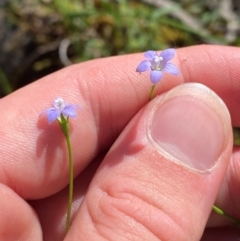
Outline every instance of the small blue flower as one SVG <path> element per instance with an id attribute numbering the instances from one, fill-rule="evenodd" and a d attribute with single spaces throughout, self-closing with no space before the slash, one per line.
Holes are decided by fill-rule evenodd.
<path id="1" fill-rule="evenodd" d="M 173 63 L 169 63 L 169 61 L 173 58 L 175 53 L 175 49 L 170 48 L 163 50 L 158 56 L 157 52 L 150 50 L 144 53 L 144 55 L 147 59 L 148 60 L 143 60 L 138 66 L 136 70 L 138 72 L 144 72 L 148 70 L 151 70 L 150 75 L 150 79 L 153 85 L 157 84 L 162 78 L 163 74 L 164 70 L 165 71 L 171 74 L 175 75 L 179 74 L 179 70 L 178 69 Z"/>
<path id="2" fill-rule="evenodd" d="M 48 122 L 50 124 L 57 119 L 60 121 L 61 121 L 61 115 L 66 119 L 69 117 L 75 118 L 76 117 L 76 113 L 75 108 L 77 108 L 81 109 L 79 105 L 66 104 L 64 100 L 63 99 L 59 97 L 54 100 L 51 108 L 48 108 L 39 115 L 46 113 Z"/>

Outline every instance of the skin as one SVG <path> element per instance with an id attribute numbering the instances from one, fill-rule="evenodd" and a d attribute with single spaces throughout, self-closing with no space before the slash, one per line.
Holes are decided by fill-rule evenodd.
<path id="1" fill-rule="evenodd" d="M 240 205 L 238 201 L 240 197 L 239 147 L 232 148 L 232 137 L 230 122 L 224 124 L 229 132 L 225 135 L 221 153 L 223 157 L 217 168 L 211 174 L 211 180 L 198 173 L 191 172 L 164 157 L 158 158 L 165 164 L 159 168 L 155 161 L 158 154 L 153 148 L 139 145 L 131 149 L 125 148 L 139 140 L 139 126 L 148 115 L 158 100 L 148 103 L 149 93 L 151 86 L 148 73 L 139 74 L 135 72 L 136 67 L 143 58 L 142 53 L 123 56 L 105 58 L 74 65 L 45 77 L 11 94 L 0 100 L 1 117 L 0 134 L 1 141 L 0 150 L 1 159 L 0 166 L 0 206 L 1 210 L 0 225 L 0 240 L 30 240 L 35 241 L 46 240 L 50 241 L 71 240 L 199 240 L 204 230 L 202 241 L 213 240 L 236 240 L 240 236 L 237 230 L 225 219 L 215 214 L 210 214 L 212 206 L 215 202 L 234 217 L 240 219 Z M 183 83 L 193 82 L 202 83 L 215 91 L 227 105 L 233 126 L 240 126 L 240 113 L 239 109 L 240 97 L 240 52 L 238 48 L 232 47 L 202 45 L 178 49 L 173 61 L 180 69 L 180 75 L 174 76 L 166 74 L 155 90 L 155 95 L 160 95 Z M 74 166 L 74 198 L 71 230 L 65 235 L 65 219 L 67 204 L 68 165 L 65 141 L 57 123 L 48 124 L 45 116 L 38 117 L 42 111 L 50 106 L 53 100 L 60 95 L 67 103 L 79 104 L 82 108 L 76 119 L 70 119 Z M 171 193 L 173 198 L 167 199 L 166 192 Z M 147 188 L 152 185 L 158 187 L 155 189 Z M 163 182 L 170 175 L 167 184 Z M 152 220 L 151 213 L 157 213 Z M 112 146 L 109 155 L 105 155 Z M 123 131 L 130 120 L 130 125 Z M 178 184 L 182 191 L 177 191 Z M 227 114 L 221 113 L 225 119 Z M 208 186 L 207 190 L 201 186 Z"/>

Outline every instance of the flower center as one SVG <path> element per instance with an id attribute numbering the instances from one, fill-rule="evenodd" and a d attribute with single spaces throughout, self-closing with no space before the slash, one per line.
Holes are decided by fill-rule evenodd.
<path id="1" fill-rule="evenodd" d="M 152 70 L 162 70 L 163 66 L 162 65 L 163 58 L 159 56 L 155 56 L 152 60 L 152 65 L 151 66 Z"/>
<path id="2" fill-rule="evenodd" d="M 63 110 L 65 106 L 65 103 L 63 99 L 62 98 L 59 98 L 55 99 L 53 104 L 54 108 L 58 109 Z"/>

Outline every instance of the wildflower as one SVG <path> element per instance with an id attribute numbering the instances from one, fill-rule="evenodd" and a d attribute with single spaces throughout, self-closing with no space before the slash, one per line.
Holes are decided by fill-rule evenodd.
<path id="1" fill-rule="evenodd" d="M 64 100 L 63 99 L 59 97 L 54 100 L 51 108 L 48 108 L 40 114 L 40 116 L 45 113 L 46 113 L 48 121 L 51 124 L 53 121 L 58 120 L 59 125 L 65 137 L 68 150 L 69 162 L 69 188 L 68 201 L 68 205 L 66 223 L 66 232 L 68 231 L 70 227 L 71 213 L 72 208 L 73 192 L 73 162 L 72 149 L 70 139 L 70 134 L 69 117 L 76 117 L 76 113 L 75 108 L 77 108 L 81 109 L 78 105 L 66 104 Z"/>
<path id="2" fill-rule="evenodd" d="M 158 56 L 157 52 L 150 50 L 144 53 L 144 55 L 147 59 L 148 60 L 143 60 L 138 66 L 136 70 L 138 72 L 144 72 L 148 70 L 151 70 L 150 75 L 150 79 L 153 85 L 155 85 L 161 80 L 163 76 L 163 72 L 165 71 L 176 76 L 179 72 L 178 68 L 172 63 L 168 62 L 174 57 L 175 51 L 175 50 L 171 48 L 163 50 Z"/>
<path id="3" fill-rule="evenodd" d="M 65 120 L 69 117 L 75 118 L 76 117 L 76 113 L 75 108 L 80 108 L 78 105 L 66 104 L 64 100 L 63 99 L 59 97 L 54 100 L 51 108 L 49 108 L 42 112 L 41 115 L 45 113 L 47 114 L 47 119 L 49 123 L 50 124 L 57 119 L 59 120 L 60 122 L 63 117 Z"/>

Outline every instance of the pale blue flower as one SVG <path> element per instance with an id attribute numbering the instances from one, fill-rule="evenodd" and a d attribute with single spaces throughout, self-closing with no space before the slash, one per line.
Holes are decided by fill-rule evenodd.
<path id="1" fill-rule="evenodd" d="M 75 118 L 76 116 L 76 110 L 74 109 L 78 108 L 81 109 L 80 106 L 71 104 L 66 104 L 64 100 L 61 98 L 59 97 L 54 100 L 51 108 L 48 108 L 39 115 L 46 113 L 47 117 L 47 119 L 50 124 L 57 119 L 60 121 L 61 119 L 61 115 L 66 119 L 69 117 Z"/>
<path id="2" fill-rule="evenodd" d="M 171 74 L 175 75 L 179 74 L 179 70 L 178 69 L 174 64 L 169 62 L 174 56 L 175 54 L 175 49 L 170 48 L 164 50 L 158 55 L 156 51 L 154 51 L 150 50 L 144 53 L 144 55 L 147 59 L 148 60 L 143 60 L 138 66 L 136 70 L 138 72 L 144 72 L 148 70 L 150 70 L 150 79 L 153 85 L 157 84 L 162 78 L 163 74 L 164 70 L 165 71 Z"/>

